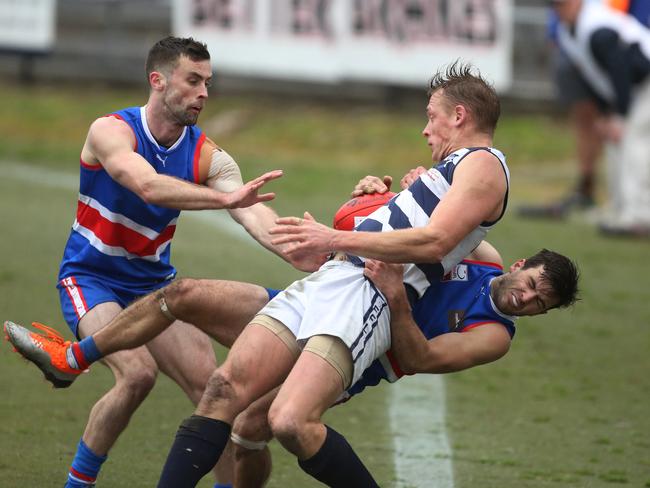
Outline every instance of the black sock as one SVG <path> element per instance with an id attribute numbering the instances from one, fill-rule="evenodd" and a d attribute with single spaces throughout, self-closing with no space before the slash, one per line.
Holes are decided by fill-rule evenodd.
<path id="1" fill-rule="evenodd" d="M 181 423 L 165 464 L 157 488 L 176 488 L 195 487 L 202 477 L 210 471 L 216 464 L 230 436 L 231 426 L 222 421 L 200 416 L 194 415 Z"/>
<path id="2" fill-rule="evenodd" d="M 323 483 L 334 488 L 367 488 L 378 487 L 378 485 L 344 437 L 326 425 L 327 433 L 325 441 L 317 453 L 307 460 L 299 461 L 299 465 L 304 471 Z"/>

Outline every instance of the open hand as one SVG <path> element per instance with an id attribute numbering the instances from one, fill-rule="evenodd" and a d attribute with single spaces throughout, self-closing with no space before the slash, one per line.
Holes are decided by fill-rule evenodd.
<path id="1" fill-rule="evenodd" d="M 226 202 L 223 208 L 244 208 L 249 207 L 257 203 L 269 201 L 275 198 L 275 193 L 257 194 L 260 188 L 270 181 L 280 178 L 283 174 L 283 170 L 276 170 L 266 173 L 244 184 L 241 188 L 227 194 Z"/>

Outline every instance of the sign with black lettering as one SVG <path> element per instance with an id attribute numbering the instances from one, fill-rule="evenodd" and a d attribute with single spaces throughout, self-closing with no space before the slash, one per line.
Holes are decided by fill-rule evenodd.
<path id="1" fill-rule="evenodd" d="M 173 30 L 176 35 L 191 35 L 207 43 L 215 63 L 220 71 L 234 74 L 335 83 L 348 80 L 401 85 L 424 86 L 435 70 L 458 58 L 472 63 L 500 90 L 506 90 L 511 82 L 512 0 L 173 0 Z"/>

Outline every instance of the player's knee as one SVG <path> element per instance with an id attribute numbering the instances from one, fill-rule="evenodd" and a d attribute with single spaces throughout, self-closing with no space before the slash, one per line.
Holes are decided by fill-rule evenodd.
<path id="1" fill-rule="evenodd" d="M 268 422 L 267 411 L 264 409 L 247 409 L 238 415 L 233 425 L 232 431 L 234 435 L 233 437 L 249 440 L 255 443 L 262 442 L 267 442 L 273 437 Z"/>
<path id="2" fill-rule="evenodd" d="M 304 419 L 298 410 L 289 405 L 281 405 L 277 406 L 274 404 L 271 408 L 268 415 L 268 421 L 272 435 L 287 448 L 291 450 L 291 446 L 297 445 L 301 439 L 305 424 Z"/>
<path id="3" fill-rule="evenodd" d="M 183 316 L 185 311 L 191 307 L 191 300 L 193 295 L 197 289 L 199 284 L 199 280 L 188 278 L 182 278 L 175 281 L 163 289 L 165 300 L 172 314 L 178 317 Z"/>
<path id="4" fill-rule="evenodd" d="M 123 389 L 127 392 L 126 395 L 134 401 L 142 401 L 154 387 L 157 377 L 158 372 L 157 368 L 143 367 L 133 368 L 126 373 L 118 382 L 122 384 Z"/>
<path id="5" fill-rule="evenodd" d="M 228 410 L 234 417 L 248 406 L 245 396 L 245 389 L 238 385 L 228 370 L 220 368 L 214 371 L 207 384 L 199 406 L 202 411 L 211 411 L 218 407 L 219 408 Z"/>

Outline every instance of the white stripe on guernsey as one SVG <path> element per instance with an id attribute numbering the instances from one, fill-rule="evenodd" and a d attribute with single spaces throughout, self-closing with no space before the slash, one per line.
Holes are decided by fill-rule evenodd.
<path id="1" fill-rule="evenodd" d="M 396 479 L 396 488 L 454 488 L 451 451 L 445 425 L 445 390 L 443 378 L 437 375 L 422 374 L 403 378 L 389 387 L 391 398 L 389 409 L 390 421 L 393 433 Z"/>
<path id="2" fill-rule="evenodd" d="M 152 262 L 157 262 L 160 260 L 160 256 L 166 249 L 170 245 L 171 239 L 168 240 L 161 244 L 156 250 L 155 254 L 143 256 L 131 253 L 121 246 L 111 246 L 104 243 L 89 229 L 83 226 L 75 219 L 71 229 L 73 229 L 87 239 L 92 247 L 93 247 L 103 254 L 111 256 L 122 257 L 129 259 L 141 259 Z"/>
<path id="3" fill-rule="evenodd" d="M 90 197 L 80 193 L 78 197 L 79 201 L 99 212 L 102 217 L 111 222 L 120 224 L 146 237 L 151 240 L 155 240 L 159 237 L 160 233 L 152 229 L 140 224 L 121 214 L 112 212 L 98 201 Z M 168 225 L 176 225 L 177 218 L 175 218 L 170 221 Z"/>
<path id="4" fill-rule="evenodd" d="M 65 287 L 72 301 L 75 308 L 77 317 L 83 317 L 87 312 L 84 302 L 82 298 L 78 289 L 74 283 L 72 278 L 68 277 L 63 279 L 62 283 Z"/>
<path id="5" fill-rule="evenodd" d="M 399 207 L 403 214 L 407 216 L 411 227 L 422 226 L 426 225 L 429 221 L 430 217 L 419 204 L 418 204 L 413 195 L 410 191 L 405 191 L 400 193 L 395 200 L 395 204 Z"/>
<path id="6" fill-rule="evenodd" d="M 449 190 L 451 185 L 447 181 L 443 175 L 436 168 L 431 168 L 424 174 L 420 178 L 427 188 L 429 188 L 431 192 L 439 198 L 442 198 Z"/>
<path id="7" fill-rule="evenodd" d="M 451 451 L 444 424 L 445 415 L 445 390 L 443 378 L 432 375 L 421 375 L 404 378 L 389 387 L 390 397 L 389 411 L 391 427 L 394 437 L 395 467 L 398 480 L 397 488 L 429 488 L 433 478 L 436 488 L 453 488 L 453 480 L 451 458 Z M 60 188 L 73 191 L 78 189 L 78 175 L 22 164 L 1 162 L 0 167 L 3 177 L 48 187 Z M 241 226 L 233 221 L 225 211 L 218 212 L 186 212 L 182 214 L 217 228 L 240 242 L 250 244 L 258 252 L 265 252 Z M 423 460 L 424 453 L 428 454 Z"/>

